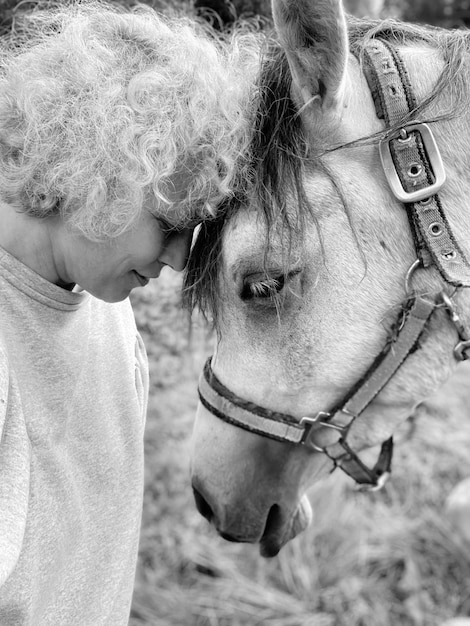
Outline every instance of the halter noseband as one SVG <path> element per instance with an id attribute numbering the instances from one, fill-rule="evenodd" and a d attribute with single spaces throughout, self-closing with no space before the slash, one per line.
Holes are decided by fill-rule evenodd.
<path id="1" fill-rule="evenodd" d="M 444 290 L 431 299 L 413 293 L 410 287 L 412 274 L 418 266 L 436 266 L 445 282 L 457 288 L 470 287 L 470 265 L 461 250 L 447 221 L 438 193 L 445 181 L 445 172 L 436 142 L 428 125 L 421 123 L 401 123 L 417 108 L 406 69 L 397 50 L 388 43 L 380 39 L 369 41 L 364 51 L 364 70 L 375 104 L 377 115 L 392 129 L 379 144 L 380 155 L 386 177 L 393 193 L 405 205 L 418 257 L 405 278 L 407 299 L 386 345 L 362 378 L 337 407 L 327 412 L 322 411 L 311 417 L 295 418 L 289 415 L 272 411 L 238 397 L 220 382 L 211 369 L 211 358 L 207 361 L 199 383 L 199 398 L 204 407 L 220 419 L 251 432 L 276 440 L 305 446 L 312 451 L 324 453 L 359 484 L 368 489 L 379 489 L 390 475 L 393 450 L 392 437 L 383 443 L 378 460 L 373 468 L 368 468 L 347 444 L 347 436 L 351 426 L 391 379 L 406 359 L 417 347 L 421 336 L 435 310 L 444 306 L 457 331 L 459 341 L 454 349 L 455 358 L 462 360 L 468 357 L 466 351 L 470 349 L 470 337 L 461 322 L 454 303 Z M 319 443 L 327 432 L 335 431 L 338 435 L 334 442 L 325 446 Z"/>

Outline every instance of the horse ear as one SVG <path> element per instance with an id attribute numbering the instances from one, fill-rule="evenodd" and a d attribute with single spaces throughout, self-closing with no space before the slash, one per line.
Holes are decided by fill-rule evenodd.
<path id="1" fill-rule="evenodd" d="M 272 9 L 275 26 L 282 46 L 286 53 L 294 83 L 304 106 L 315 100 L 320 100 L 323 109 L 341 107 L 344 95 L 348 50 L 348 40 L 346 22 L 341 0 L 272 0 Z"/>

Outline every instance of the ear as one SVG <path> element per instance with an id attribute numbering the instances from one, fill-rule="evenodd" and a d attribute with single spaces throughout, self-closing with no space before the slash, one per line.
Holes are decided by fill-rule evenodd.
<path id="1" fill-rule="evenodd" d="M 320 100 L 323 110 L 342 107 L 344 97 L 348 48 L 348 40 L 346 22 L 341 0 L 272 0 L 272 9 L 275 26 L 280 42 L 286 53 L 295 87 L 302 100 L 302 105 L 307 105 L 314 100 Z"/>

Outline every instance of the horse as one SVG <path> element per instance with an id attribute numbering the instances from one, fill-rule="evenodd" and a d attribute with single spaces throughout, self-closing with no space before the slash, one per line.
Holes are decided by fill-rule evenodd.
<path id="1" fill-rule="evenodd" d="M 391 473 L 394 433 L 426 397 L 441 386 L 470 351 L 470 214 L 465 205 L 470 193 L 469 34 L 393 21 L 358 20 L 346 15 L 340 0 L 272 0 L 275 39 L 260 49 L 249 119 L 253 129 L 250 148 L 240 163 L 240 182 L 215 219 L 201 226 L 185 276 L 189 306 L 199 306 L 213 321 L 217 336 L 215 352 L 200 377 L 198 406 L 192 439 L 191 476 L 197 507 L 225 540 L 258 543 L 263 556 L 273 556 L 311 522 L 312 510 L 306 494 L 308 488 L 338 467 L 350 475 L 362 488 L 379 489 Z M 362 451 L 381 445 L 375 466 L 366 465 Z"/>

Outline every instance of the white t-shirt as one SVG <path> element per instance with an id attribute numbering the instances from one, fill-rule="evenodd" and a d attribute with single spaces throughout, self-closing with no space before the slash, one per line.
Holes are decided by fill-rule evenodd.
<path id="1" fill-rule="evenodd" d="M 120 626 L 128 623 L 136 566 L 143 494 L 143 438 L 148 390 L 148 365 L 144 346 L 138 333 L 129 300 L 115 304 L 105 303 L 85 293 L 70 292 L 48 282 L 0 248 L 0 626 Z"/>

